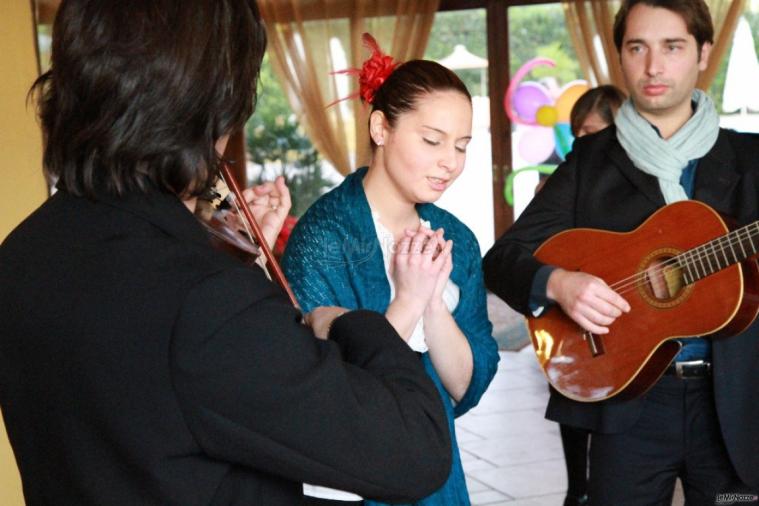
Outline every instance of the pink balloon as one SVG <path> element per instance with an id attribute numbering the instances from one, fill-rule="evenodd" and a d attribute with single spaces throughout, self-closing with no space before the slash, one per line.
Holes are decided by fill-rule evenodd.
<path id="1" fill-rule="evenodd" d="M 536 112 L 542 106 L 549 105 L 552 101 L 548 91 L 544 86 L 535 82 L 529 81 L 521 83 L 515 90 L 512 100 L 514 111 L 519 118 L 530 124 L 534 124 L 536 120 Z"/>
<path id="2" fill-rule="evenodd" d="M 551 103 L 551 98 L 546 87 L 533 81 L 526 81 L 519 85 L 516 90 L 512 99 L 512 103 L 515 112 L 519 118 L 529 123 L 535 123 L 535 115 L 542 106 L 547 105 Z"/>
<path id="3" fill-rule="evenodd" d="M 526 127 L 520 139 L 518 148 L 520 156 L 527 162 L 531 164 L 538 164 L 543 162 L 550 157 L 555 148 L 554 132 L 552 128 L 548 127 Z"/>
<path id="4" fill-rule="evenodd" d="M 532 68 L 542 65 L 551 67 L 555 67 L 555 62 L 547 58 L 542 58 L 538 57 L 530 60 L 520 67 L 511 79 L 508 87 L 504 95 L 503 104 L 504 109 L 513 124 L 535 124 L 537 123 L 523 120 L 516 115 L 512 106 L 512 100 L 517 88 L 521 83 L 522 79 L 530 72 Z"/>

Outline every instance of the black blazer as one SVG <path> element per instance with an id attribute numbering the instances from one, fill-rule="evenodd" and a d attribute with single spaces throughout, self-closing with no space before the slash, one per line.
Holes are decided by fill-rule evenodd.
<path id="1" fill-rule="evenodd" d="M 617 231 L 631 231 L 665 203 L 656 178 L 635 168 L 616 138 L 616 131 L 613 126 L 596 134 L 577 139 L 573 150 L 514 224 L 495 244 L 484 258 L 485 284 L 517 311 L 528 315 L 528 302 L 533 277 L 542 264 L 533 258 L 532 252 L 549 237 L 565 229 L 586 227 Z M 742 335 L 713 341 L 714 389 L 718 414 L 725 442 L 732 460 L 742 479 L 754 487 L 759 486 L 759 433 L 753 428 L 759 417 L 759 325 L 755 324 Z M 721 129 L 716 145 L 698 163 L 693 197 L 743 224 L 759 219 L 759 135 L 744 134 Z M 625 402 L 613 399 L 599 403 L 578 403 L 552 392 L 547 411 L 548 419 L 603 432 L 621 432 L 632 426 L 640 415 L 641 399 Z"/>
<path id="2" fill-rule="evenodd" d="M 211 248 L 200 226 L 176 197 L 158 193 L 95 202 L 59 191 L 12 233 L 0 248 L 0 405 L 19 468 L 28 505 L 180 505 L 298 505 L 301 501 L 301 481 L 324 485 L 383 500 L 410 500 L 428 495 L 441 486 L 449 473 L 451 453 L 447 422 L 437 391 L 417 358 L 382 316 L 365 310 L 349 313 L 334 321 L 329 342 L 315 339 L 280 289 L 267 280 L 260 268 L 249 268 Z"/>

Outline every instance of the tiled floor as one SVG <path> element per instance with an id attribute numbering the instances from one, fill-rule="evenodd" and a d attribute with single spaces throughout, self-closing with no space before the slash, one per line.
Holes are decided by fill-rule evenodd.
<path id="1" fill-rule="evenodd" d="M 471 499 L 473 505 L 546 506 L 561 506 L 566 488 L 566 474 L 557 424 L 544 419 L 543 415 L 548 397 L 546 382 L 533 355 L 532 348 L 528 347 L 519 352 L 502 352 L 498 372 L 489 389 L 478 406 L 457 421 L 457 434 Z"/>
<path id="2" fill-rule="evenodd" d="M 567 485 L 566 472 L 557 424 L 543 419 L 548 396 L 547 384 L 534 356 L 531 345 L 519 351 L 502 351 L 498 371 L 491 385 L 478 406 L 456 421 L 457 435 L 472 504 L 494 506 L 562 506 Z M 506 306 L 490 305 L 500 313 L 493 319 L 496 327 L 504 320 L 504 312 L 511 311 Z M 681 494 L 677 490 L 673 506 L 683 505 Z M 513 312 L 505 318 L 513 319 Z"/>

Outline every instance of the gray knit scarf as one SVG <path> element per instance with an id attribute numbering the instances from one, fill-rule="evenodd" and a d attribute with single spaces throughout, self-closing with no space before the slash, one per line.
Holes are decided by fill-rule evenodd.
<path id="1" fill-rule="evenodd" d="M 664 140 L 646 119 L 638 113 L 630 99 L 626 100 L 618 111 L 615 120 L 617 131 L 617 138 L 635 166 L 639 169 L 658 178 L 661 190 L 667 204 L 689 198 L 680 183 L 681 173 L 691 160 L 702 158 L 715 145 L 719 132 L 719 118 L 712 100 L 702 90 L 693 90 L 692 100 L 695 104 L 695 112 L 687 122 L 668 140 Z"/>

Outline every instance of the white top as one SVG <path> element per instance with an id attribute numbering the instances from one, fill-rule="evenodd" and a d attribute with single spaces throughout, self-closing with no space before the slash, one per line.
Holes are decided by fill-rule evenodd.
<path id="1" fill-rule="evenodd" d="M 390 288 L 390 301 L 394 300 L 395 296 L 395 290 L 390 268 L 393 259 L 392 256 L 395 250 L 395 243 L 393 235 L 380 221 L 379 213 L 373 212 L 372 215 L 380 246 L 382 251 L 385 270 Z M 423 322 L 423 316 L 417 323 L 410 337 L 407 342 L 410 348 L 417 352 L 426 352 L 428 349 L 425 338 Z M 460 293 L 459 287 L 449 279 L 442 295 L 443 300 L 450 313 L 453 312 L 459 303 Z M 420 218 L 420 225 L 429 229 L 431 228 L 429 222 Z"/>
<path id="2" fill-rule="evenodd" d="M 373 211 L 372 215 L 376 231 L 383 256 L 384 265 L 390 288 L 390 301 L 395 299 L 395 290 L 390 268 L 395 247 L 395 242 L 392 234 L 379 220 L 379 215 Z M 315 498 L 345 501 L 359 501 L 363 498 L 352 493 L 309 484 L 303 484 L 304 494 Z M 423 323 L 423 318 L 419 319 L 411 336 L 407 342 L 412 350 L 422 353 L 428 351 L 425 338 Z M 449 311 L 453 312 L 458 304 L 460 296 L 460 288 L 449 279 L 442 295 L 445 304 Z M 420 218 L 421 225 L 430 229 L 430 223 Z"/>

